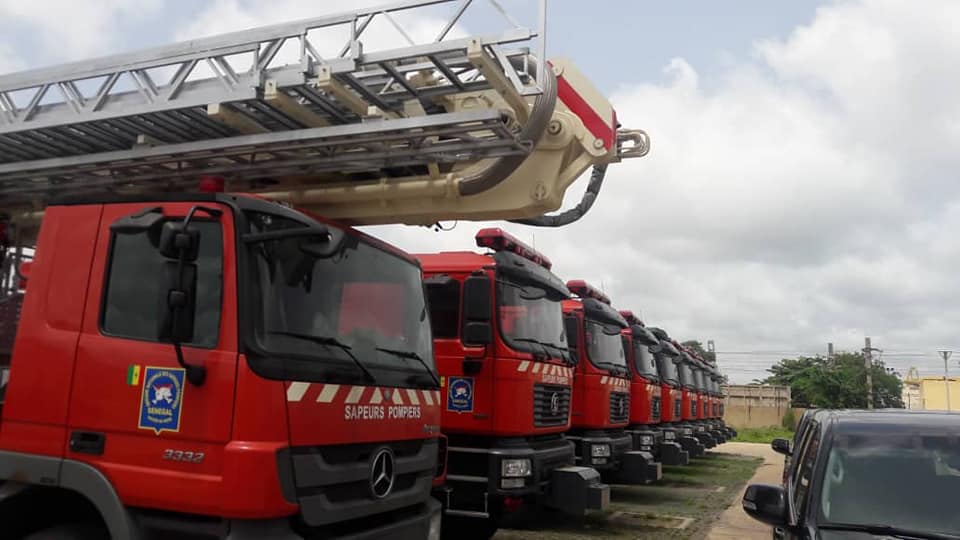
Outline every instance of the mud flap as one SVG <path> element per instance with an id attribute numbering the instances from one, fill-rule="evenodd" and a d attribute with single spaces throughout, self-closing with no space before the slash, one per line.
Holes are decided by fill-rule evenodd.
<path id="1" fill-rule="evenodd" d="M 688 452 L 691 458 L 694 458 L 703 456 L 705 452 L 705 448 L 694 436 L 681 436 L 678 441 L 682 448 Z"/>
<path id="2" fill-rule="evenodd" d="M 544 502 L 545 506 L 556 509 L 566 514 L 577 516 L 582 516 L 589 510 L 604 510 L 609 506 L 610 498 L 610 487 L 606 484 L 602 483 L 599 472 L 592 468 L 576 466 L 568 466 L 555 469 L 551 472 L 549 492 Z"/>
<path id="3" fill-rule="evenodd" d="M 630 451 L 623 454 L 620 467 L 615 476 L 616 482 L 624 484 L 647 484 L 658 481 L 662 478 L 662 467 L 660 462 L 655 461 L 653 455 L 647 452 L 641 451 Z"/>
<path id="4" fill-rule="evenodd" d="M 670 441 L 672 442 L 664 442 L 659 445 L 659 453 L 661 461 L 664 465 L 679 466 L 684 466 L 689 464 L 689 453 L 680 446 L 680 444 Z"/>

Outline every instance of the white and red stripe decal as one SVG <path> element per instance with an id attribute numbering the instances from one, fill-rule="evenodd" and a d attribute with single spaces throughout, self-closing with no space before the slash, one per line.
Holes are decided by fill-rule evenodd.
<path id="1" fill-rule="evenodd" d="M 524 360 L 519 363 L 517 367 L 518 372 L 529 372 L 536 374 L 573 377 L 573 368 L 566 366 Z"/>
<path id="2" fill-rule="evenodd" d="M 431 390 L 408 389 L 330 384 L 311 383 L 298 381 L 294 381 L 287 384 L 286 395 L 288 402 L 307 402 L 327 404 L 350 404 L 377 405 L 385 402 L 397 405 L 421 405 L 432 406 L 441 404 L 439 391 Z"/>
<path id="3" fill-rule="evenodd" d="M 629 380 L 624 378 L 608 376 L 602 376 L 600 381 L 601 385 L 606 385 L 610 386 L 614 388 L 629 388 L 630 384 Z"/>

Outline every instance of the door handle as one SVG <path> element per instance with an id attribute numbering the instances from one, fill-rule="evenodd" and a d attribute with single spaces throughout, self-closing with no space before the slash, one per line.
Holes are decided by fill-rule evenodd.
<path id="1" fill-rule="evenodd" d="M 78 453 L 84 453 L 96 455 L 102 455 L 105 447 L 105 434 L 98 432 L 87 432 L 80 431 L 76 432 L 72 432 L 69 445 L 71 450 Z"/>

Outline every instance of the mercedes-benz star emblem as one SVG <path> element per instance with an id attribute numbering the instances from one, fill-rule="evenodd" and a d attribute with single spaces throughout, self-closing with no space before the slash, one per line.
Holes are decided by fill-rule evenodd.
<path id="1" fill-rule="evenodd" d="M 554 392 L 551 397 L 550 404 L 550 410 L 553 415 L 559 415 L 560 406 L 559 397 L 558 393 Z"/>
<path id="2" fill-rule="evenodd" d="M 370 479 L 369 477 L 371 493 L 375 498 L 381 499 L 387 497 L 392 490 L 395 478 L 395 460 L 392 451 L 388 448 L 382 448 L 374 454 L 371 464 Z"/>

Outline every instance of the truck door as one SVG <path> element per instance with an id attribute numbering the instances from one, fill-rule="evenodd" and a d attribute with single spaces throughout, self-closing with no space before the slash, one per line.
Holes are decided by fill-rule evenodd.
<path id="1" fill-rule="evenodd" d="M 237 361 L 236 310 L 233 219 L 228 207 L 218 206 L 224 213 L 217 219 L 198 212 L 190 228 L 200 231 L 193 341 L 182 346 L 186 363 L 206 367 L 206 380 L 200 385 L 191 384 L 177 360 L 173 346 L 157 339 L 166 301 L 162 275 L 164 265 L 170 261 L 162 256 L 146 231 L 130 234 L 110 230 L 116 220 L 160 206 L 165 219 L 181 221 L 193 205 L 186 203 L 163 204 L 118 204 L 105 206 L 94 256 L 69 405 L 66 458 L 88 462 L 102 471 L 110 480 L 126 505 L 199 513 L 214 513 L 223 495 L 220 490 L 221 460 L 225 443 L 230 439 Z"/>

